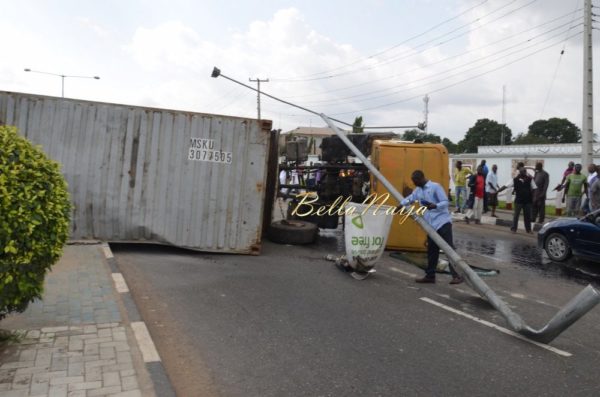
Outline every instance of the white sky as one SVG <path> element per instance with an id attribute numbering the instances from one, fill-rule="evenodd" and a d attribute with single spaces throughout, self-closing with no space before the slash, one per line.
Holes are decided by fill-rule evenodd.
<path id="1" fill-rule="evenodd" d="M 3 39 L 0 61 L 0 90 L 60 96 L 60 77 L 24 72 L 23 68 L 69 75 L 101 76 L 101 80 L 66 78 L 65 96 L 77 98 L 256 118 L 256 93 L 222 78 L 209 77 L 214 65 L 219 67 L 224 75 L 248 84 L 248 78 L 270 78 L 270 82 L 261 84 L 264 92 L 351 123 L 360 114 L 367 125 L 413 125 L 423 120 L 423 95 L 430 93 L 429 131 L 458 142 L 479 117 L 502 121 L 502 85 L 506 86 L 506 121 L 515 136 L 538 118 L 565 117 L 580 126 L 582 95 L 582 0 L 328 0 L 198 1 L 188 0 L 150 1 L 0 0 L 0 35 Z M 324 126 L 318 117 L 263 97 L 262 118 L 274 120 L 274 127 L 287 131 L 300 126 Z"/>

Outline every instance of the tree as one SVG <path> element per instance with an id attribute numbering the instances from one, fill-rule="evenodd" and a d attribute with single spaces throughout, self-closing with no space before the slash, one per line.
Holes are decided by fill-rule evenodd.
<path id="1" fill-rule="evenodd" d="M 458 145 L 454 143 L 449 139 L 447 138 L 443 138 L 441 143 L 446 147 L 449 153 L 458 153 Z"/>
<path id="2" fill-rule="evenodd" d="M 548 143 L 578 143 L 581 139 L 581 131 L 577 126 L 565 118 L 551 118 L 547 120 L 540 119 L 534 122 L 528 127 L 528 134 L 541 138 L 545 138 Z"/>
<path id="3" fill-rule="evenodd" d="M 458 143 L 458 151 L 462 153 L 466 152 L 475 153 L 478 146 L 489 145 L 500 145 L 502 141 L 502 136 L 504 133 L 504 143 L 509 144 L 512 139 L 512 131 L 505 125 L 499 123 L 496 121 L 485 118 L 477 120 L 474 126 L 467 131 L 463 140 Z"/>
<path id="4" fill-rule="evenodd" d="M 356 117 L 352 127 L 352 132 L 355 133 L 363 133 L 364 131 L 364 127 L 363 120 L 362 116 L 357 116 L 359 117 Z"/>
<path id="5" fill-rule="evenodd" d="M 531 134 L 519 133 L 513 142 L 513 144 L 527 145 L 528 144 L 545 144 L 549 143 L 548 139 L 545 137 L 541 137 Z"/>
<path id="6" fill-rule="evenodd" d="M 412 141 L 419 140 L 423 142 L 438 143 L 442 141 L 440 136 L 432 133 L 426 133 L 417 129 L 413 129 L 409 130 L 405 130 L 400 139 L 407 141 Z"/>

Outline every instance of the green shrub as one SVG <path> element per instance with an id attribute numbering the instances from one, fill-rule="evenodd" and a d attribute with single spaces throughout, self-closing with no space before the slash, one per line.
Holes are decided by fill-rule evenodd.
<path id="1" fill-rule="evenodd" d="M 16 128 L 0 126 L 0 320 L 11 312 L 21 312 L 36 298 L 41 298 L 45 273 L 60 257 L 69 232 L 69 216 L 71 207 L 66 182 L 60 171 L 58 163 L 48 159 L 39 146 L 34 146 L 26 139 L 18 135 Z"/>

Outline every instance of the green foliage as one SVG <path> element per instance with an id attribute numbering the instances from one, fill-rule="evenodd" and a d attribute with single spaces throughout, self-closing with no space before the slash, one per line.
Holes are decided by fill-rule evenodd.
<path id="1" fill-rule="evenodd" d="M 18 330 L 4 330 L 0 329 L 0 349 L 6 345 L 19 343 L 25 336 L 25 332 Z"/>
<path id="2" fill-rule="evenodd" d="M 406 141 L 410 141 L 419 140 L 423 142 L 436 143 L 441 143 L 442 141 L 441 137 L 435 134 L 431 133 L 426 133 L 417 129 L 413 129 L 409 130 L 405 130 L 403 134 L 401 139 Z"/>
<path id="3" fill-rule="evenodd" d="M 519 144 L 523 145 L 528 144 L 545 144 L 550 143 L 548 139 L 544 137 L 537 136 L 532 134 L 529 134 L 519 133 L 513 142 L 515 144 Z"/>
<path id="4" fill-rule="evenodd" d="M 60 171 L 58 163 L 48 159 L 40 147 L 33 146 L 28 140 L 18 135 L 15 127 L 0 127 L 0 319 L 10 312 L 21 312 L 36 298 L 41 298 L 46 271 L 58 260 L 69 233 L 69 218 L 71 207 L 66 183 Z"/>
<path id="5" fill-rule="evenodd" d="M 477 146 L 496 145 L 500 145 L 502 141 L 502 135 L 504 134 L 504 144 L 510 144 L 512 137 L 512 131 L 505 125 L 501 124 L 496 121 L 485 118 L 485 119 L 478 119 L 474 126 L 467 131 L 465 138 L 458 143 L 458 150 L 461 154 L 465 152 L 472 153 L 477 152 Z"/>
<path id="6" fill-rule="evenodd" d="M 532 123 L 528 128 L 528 134 L 536 137 L 546 139 L 546 143 L 576 143 L 580 141 L 581 137 L 581 131 L 577 126 L 565 118 L 551 118 L 547 120 L 538 120 Z M 540 142 L 531 142 L 535 144 Z"/>
<path id="7" fill-rule="evenodd" d="M 355 133 L 363 133 L 364 131 L 364 127 L 363 120 L 362 116 L 357 116 L 359 117 L 356 117 L 352 127 L 352 132 Z"/>
<path id="8" fill-rule="evenodd" d="M 441 143 L 445 146 L 448 151 L 448 153 L 458 153 L 458 145 L 453 142 L 449 139 L 447 138 L 443 138 Z"/>

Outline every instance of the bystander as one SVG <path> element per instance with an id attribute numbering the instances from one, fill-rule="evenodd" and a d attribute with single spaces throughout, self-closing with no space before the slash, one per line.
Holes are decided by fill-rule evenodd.
<path id="1" fill-rule="evenodd" d="M 544 223 L 545 217 L 545 211 L 546 197 L 547 191 L 549 184 L 549 174 L 543 169 L 543 165 L 541 162 L 537 162 L 535 168 L 534 181 L 537 187 L 533 192 L 532 215 L 532 221 L 535 222 L 536 218 L 539 219 L 539 223 Z"/>

